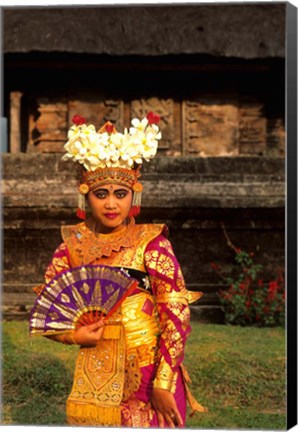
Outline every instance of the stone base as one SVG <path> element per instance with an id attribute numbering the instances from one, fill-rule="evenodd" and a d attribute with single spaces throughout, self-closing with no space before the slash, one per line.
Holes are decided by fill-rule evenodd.
<path id="1" fill-rule="evenodd" d="M 205 323 L 224 324 L 224 314 L 222 308 L 219 306 L 213 305 L 209 305 L 211 306 L 190 306 L 191 314 L 191 320 L 200 322 L 201 323 Z"/>

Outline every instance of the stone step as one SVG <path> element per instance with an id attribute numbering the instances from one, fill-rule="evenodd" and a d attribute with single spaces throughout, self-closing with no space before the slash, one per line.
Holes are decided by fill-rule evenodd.
<path id="1" fill-rule="evenodd" d="M 196 321 L 203 323 L 207 323 L 222 324 L 224 323 L 224 313 L 222 307 L 217 305 L 204 306 L 195 305 L 197 306 L 190 306 L 191 314 L 191 320 Z"/>

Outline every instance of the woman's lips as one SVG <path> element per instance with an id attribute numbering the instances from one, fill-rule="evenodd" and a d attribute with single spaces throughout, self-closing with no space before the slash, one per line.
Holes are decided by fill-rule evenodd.
<path id="1" fill-rule="evenodd" d="M 106 217 L 109 219 L 115 219 L 118 215 L 118 213 L 108 213 L 104 214 L 105 216 Z"/>

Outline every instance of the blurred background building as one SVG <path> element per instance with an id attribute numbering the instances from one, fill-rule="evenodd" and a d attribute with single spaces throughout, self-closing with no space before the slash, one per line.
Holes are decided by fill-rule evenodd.
<path id="1" fill-rule="evenodd" d="M 222 322 L 217 293 L 223 286 L 210 266 L 213 261 L 231 269 L 234 255 L 228 245 L 222 229 L 223 223 L 232 242 L 238 247 L 255 253 L 256 260 L 264 266 L 264 277 L 272 277 L 284 264 L 285 196 L 285 49 L 287 4 L 277 3 L 84 7 L 16 7 L 3 9 L 4 116 L 1 135 L 3 154 L 4 269 L 3 300 L 4 317 L 8 319 L 27 318 L 33 301 L 32 287 L 41 283 L 44 271 L 61 239 L 59 225 L 76 223 L 76 186 L 73 165 L 60 161 L 73 115 L 80 114 L 99 128 L 108 119 L 120 130 L 129 126 L 131 118 L 143 116 L 152 110 L 160 115 L 163 138 L 155 160 L 143 168 L 144 198 L 139 222 L 165 222 L 169 227 L 171 240 L 180 263 L 189 289 L 203 291 L 205 295 L 193 310 L 194 316 L 203 321 Z"/>

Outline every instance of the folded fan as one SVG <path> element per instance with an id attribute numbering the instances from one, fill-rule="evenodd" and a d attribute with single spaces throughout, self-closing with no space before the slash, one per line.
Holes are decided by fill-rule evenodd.
<path id="1" fill-rule="evenodd" d="M 97 321 L 100 316 L 110 317 L 130 293 L 138 286 L 138 281 L 132 278 L 121 269 L 112 267 L 95 265 L 87 265 L 74 268 L 60 273 L 51 280 L 45 287 L 40 295 L 36 300 L 32 309 L 30 317 L 30 333 L 33 335 L 50 335 L 74 330 L 84 324 L 88 324 Z"/>

